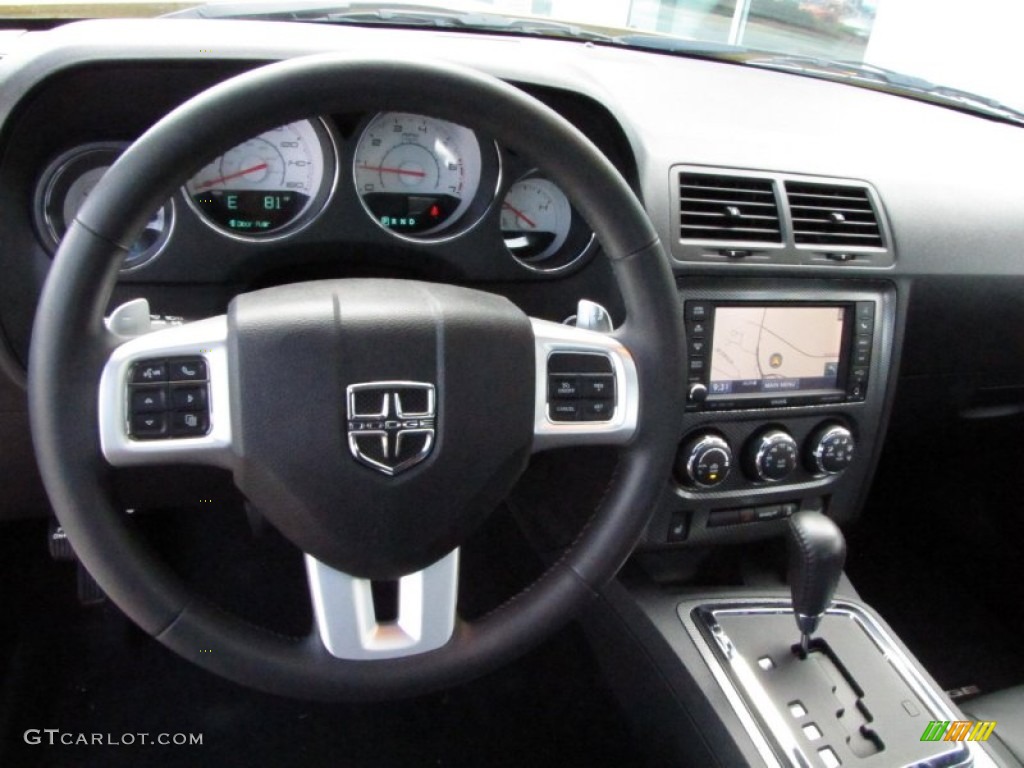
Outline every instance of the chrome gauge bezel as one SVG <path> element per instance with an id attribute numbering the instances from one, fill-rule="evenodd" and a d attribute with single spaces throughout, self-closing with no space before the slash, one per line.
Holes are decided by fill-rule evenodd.
<path id="1" fill-rule="evenodd" d="M 499 235 L 508 254 L 517 264 L 533 273 L 547 275 L 557 275 L 580 267 L 594 253 L 597 241 L 593 231 L 573 205 L 571 199 L 565 196 L 569 203 L 571 220 L 566 238 L 553 253 L 525 258 L 518 256 L 508 245 L 498 217 Z M 506 188 L 502 190 L 499 205 L 503 205 L 510 191 L 516 184 L 533 179 L 543 180 L 553 185 L 564 195 L 558 184 L 537 168 L 533 168 L 517 178 Z"/>
<path id="2" fill-rule="evenodd" d="M 193 200 L 188 190 L 188 183 L 207 163 L 197 169 L 179 189 L 179 193 L 188 207 L 200 222 L 220 235 L 236 241 L 248 243 L 273 243 L 292 237 L 314 223 L 325 211 L 336 193 L 340 177 L 338 141 L 330 123 L 321 116 L 292 121 L 288 124 L 306 122 L 310 125 L 317 139 L 324 165 L 324 169 L 319 186 L 311 201 L 296 219 L 281 228 L 262 234 L 247 234 L 227 229 L 211 219 Z M 214 157 L 211 163 L 239 145 L 233 145 Z M 263 135 L 265 131 L 245 141 L 251 140 Z"/>
<path id="3" fill-rule="evenodd" d="M 452 121 L 416 113 L 383 111 L 368 115 L 360 122 L 352 145 L 349 163 L 349 172 L 354 193 L 365 215 L 378 228 L 399 241 L 423 245 L 443 243 L 459 238 L 477 227 L 496 203 L 503 181 L 502 157 L 497 142 L 485 140 L 475 131 Z M 369 127 L 381 118 L 392 114 L 409 114 L 459 126 L 466 129 L 476 141 L 480 154 L 480 173 L 476 189 L 470 197 L 469 203 L 458 215 L 435 228 L 418 234 L 404 232 L 384 226 L 366 203 L 357 178 L 357 165 L 360 145 L 366 136 Z"/>
<path id="4" fill-rule="evenodd" d="M 109 168 L 129 146 L 130 142 L 86 142 L 71 148 L 62 153 L 47 165 L 37 182 L 34 199 L 33 210 L 34 225 L 38 235 L 51 256 L 55 255 L 63 237 L 53 219 L 51 208 L 60 183 L 65 181 L 64 177 L 76 163 L 83 162 L 89 155 L 100 154 L 109 156 L 79 175 L 63 190 L 64 200 L 58 201 L 63 205 L 66 201 L 66 196 L 77 181 L 98 168 Z M 119 271 L 123 274 L 138 270 L 152 262 L 163 252 L 173 233 L 177 218 L 177 209 L 172 197 L 160 207 L 165 211 L 165 223 L 153 245 L 136 255 L 128 255 Z M 64 221 L 65 231 L 70 222 Z"/>

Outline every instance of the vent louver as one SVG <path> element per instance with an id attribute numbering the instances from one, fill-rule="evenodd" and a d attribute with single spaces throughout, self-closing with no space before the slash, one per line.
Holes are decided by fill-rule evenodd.
<path id="1" fill-rule="evenodd" d="M 863 187 L 792 181 L 786 180 L 785 188 L 792 221 L 794 242 L 799 245 L 839 246 L 848 248 L 865 247 L 883 247 L 883 241 L 876 213 L 867 189 Z"/>
<path id="2" fill-rule="evenodd" d="M 782 243 L 780 220 L 772 179 L 682 172 L 679 176 L 680 206 L 680 238 L 686 240 L 703 240 Z"/>

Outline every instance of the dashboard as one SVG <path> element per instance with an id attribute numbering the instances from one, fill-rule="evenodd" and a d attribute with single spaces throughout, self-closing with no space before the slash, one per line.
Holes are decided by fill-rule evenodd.
<path id="1" fill-rule="evenodd" d="M 910 411 L 938 401 L 982 409 L 1013 405 L 1024 383 L 1024 305 L 1014 294 L 1023 281 L 1024 202 L 1007 185 L 1024 172 L 1024 136 L 1018 128 L 879 92 L 729 64 L 578 43 L 479 34 L 221 21 L 86 21 L 15 38 L 0 63 L 0 324 L 5 344 L 2 365 L 12 382 L 23 383 L 35 307 L 51 258 L 78 205 L 122 150 L 174 106 L 217 82 L 272 60 L 327 51 L 374 53 L 388 49 L 467 64 L 498 76 L 543 101 L 586 134 L 630 182 L 667 247 L 688 329 L 687 407 L 679 416 L 680 456 L 643 544 L 653 552 L 775 535 L 796 509 L 824 509 L 842 522 L 858 515 L 882 450 L 899 391 L 917 393 Z M 223 312 L 234 295 L 256 288 L 320 277 L 403 277 L 469 285 L 504 295 L 534 316 L 563 323 L 583 299 L 599 303 L 619 322 L 623 304 L 591 229 L 545 170 L 465 127 L 424 115 L 387 111 L 314 115 L 196 159 L 189 179 L 153 216 L 124 265 L 112 306 L 143 295 L 156 315 L 192 320 Z M 531 500 L 540 516 L 574 502 L 549 484 Z M 5 411 L 6 429 L 28 451 L 18 406 Z M 985 334 L 963 334 L 987 300 Z M 750 329 L 779 340 L 762 350 Z M 924 394 L 914 382 L 940 376 Z M 565 400 L 579 382 L 565 380 Z"/>

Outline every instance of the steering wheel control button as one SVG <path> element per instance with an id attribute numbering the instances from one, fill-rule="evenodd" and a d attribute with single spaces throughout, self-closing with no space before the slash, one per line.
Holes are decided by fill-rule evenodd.
<path id="1" fill-rule="evenodd" d="M 137 414 L 153 412 L 161 412 L 166 410 L 167 398 L 165 389 L 161 387 L 138 387 L 132 389 L 131 396 L 131 410 L 132 414 Z"/>
<path id="2" fill-rule="evenodd" d="M 616 394 L 615 379 L 610 359 L 601 354 L 567 353 L 554 353 L 548 359 L 548 414 L 551 422 L 606 422 L 612 420 L 616 407 Z"/>
<path id="3" fill-rule="evenodd" d="M 196 358 L 169 360 L 169 377 L 172 382 L 185 381 L 205 381 L 207 378 L 207 367 L 204 360 Z"/>
<path id="4" fill-rule="evenodd" d="M 686 485 L 702 488 L 713 488 L 724 482 L 731 471 L 734 456 L 729 445 L 722 437 L 714 434 L 706 433 L 695 436 L 686 442 L 677 457 L 676 468 L 677 477 Z"/>
<path id="5" fill-rule="evenodd" d="M 194 437 L 206 435 L 209 430 L 209 416 L 204 412 L 182 411 L 175 411 L 172 416 L 171 430 L 173 435 L 187 437 Z"/>
<path id="6" fill-rule="evenodd" d="M 572 422 L 577 421 L 581 410 L 579 401 L 557 401 L 550 404 L 549 409 L 552 421 L 561 422 Z"/>
<path id="7" fill-rule="evenodd" d="M 177 410 L 205 410 L 207 403 L 207 396 L 205 387 L 199 386 L 178 386 L 171 389 L 173 406 Z"/>
<path id="8" fill-rule="evenodd" d="M 131 418 L 131 430 L 132 436 L 141 439 L 152 439 L 164 437 L 167 431 L 167 423 L 166 414 L 162 413 L 145 413 L 136 415 Z"/>
<path id="9" fill-rule="evenodd" d="M 576 399 L 580 397 L 580 382 L 579 377 L 568 375 L 552 375 L 549 377 L 550 391 L 550 397 L 553 399 Z"/>
<path id="10" fill-rule="evenodd" d="M 135 363 L 129 376 L 128 394 L 129 420 L 129 437 L 148 440 L 176 437 L 195 437 L 207 435 L 210 430 L 208 368 L 205 360 L 197 357 L 182 357 L 166 360 L 143 360 Z M 161 382 L 154 386 L 151 381 Z M 161 383 L 168 380 L 174 383 Z"/>
<path id="11" fill-rule="evenodd" d="M 808 445 L 807 462 L 811 470 L 817 474 L 835 475 L 840 473 L 849 467 L 853 460 L 855 453 L 855 440 L 851 432 L 847 427 L 837 424 L 827 424 L 819 429 L 812 437 Z"/>
<path id="12" fill-rule="evenodd" d="M 131 381 L 135 384 L 143 384 L 156 383 L 166 381 L 168 376 L 166 363 L 162 361 L 156 362 L 146 362 L 136 364 L 133 370 Z"/>
<path id="13" fill-rule="evenodd" d="M 614 410 L 614 402 L 610 400 L 589 400 L 582 402 L 582 406 L 580 420 L 585 421 L 609 421 Z"/>
<path id="14" fill-rule="evenodd" d="M 753 479 L 765 482 L 778 482 L 787 478 L 797 467 L 799 450 L 795 439 L 785 431 L 778 429 L 773 429 L 763 433 L 752 441 L 747 449 L 746 466 L 747 472 Z"/>
<path id="15" fill-rule="evenodd" d="M 603 354 L 595 353 L 579 353 L 557 352 L 550 355 L 548 359 L 548 370 L 550 374 L 569 374 L 614 373 L 610 359 Z"/>
<path id="16" fill-rule="evenodd" d="M 590 399 L 600 399 L 613 400 L 615 392 L 614 382 L 614 378 L 611 374 L 605 375 L 600 374 L 598 375 L 589 375 L 580 377 L 582 397 Z"/>

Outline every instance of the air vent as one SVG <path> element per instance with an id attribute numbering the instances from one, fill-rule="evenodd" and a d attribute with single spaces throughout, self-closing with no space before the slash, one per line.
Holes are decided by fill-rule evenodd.
<path id="1" fill-rule="evenodd" d="M 799 245 L 837 246 L 847 248 L 865 247 L 874 248 L 884 247 L 876 213 L 866 187 L 792 181 L 786 180 L 785 187 L 792 220 L 794 242 Z"/>
<path id="2" fill-rule="evenodd" d="M 686 240 L 701 240 L 781 243 L 780 219 L 772 179 L 680 172 L 679 177 L 680 201 L 680 238 Z"/>

